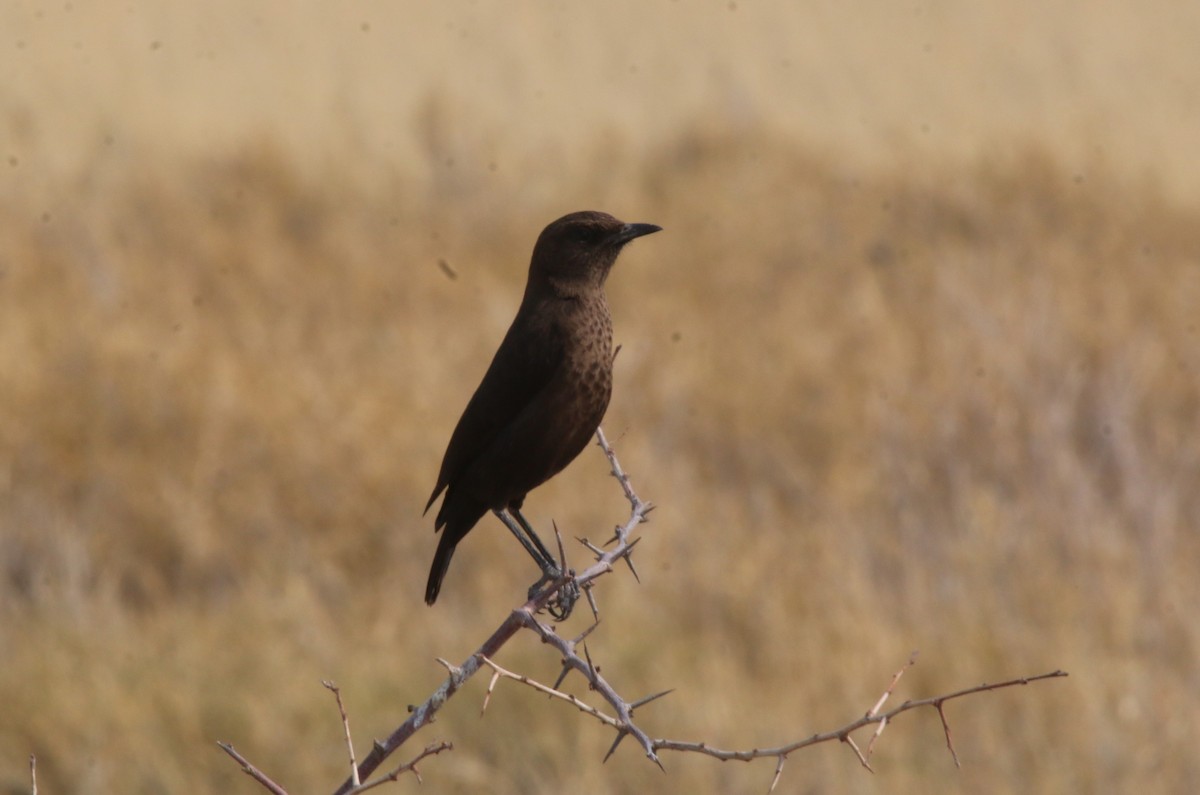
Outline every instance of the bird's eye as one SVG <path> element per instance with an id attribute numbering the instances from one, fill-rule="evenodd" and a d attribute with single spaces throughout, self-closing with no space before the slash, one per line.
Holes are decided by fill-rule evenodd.
<path id="1" fill-rule="evenodd" d="M 589 225 L 580 225 L 575 228 L 573 232 L 573 236 L 578 242 L 589 243 L 594 242 L 599 239 L 601 230 Z"/>

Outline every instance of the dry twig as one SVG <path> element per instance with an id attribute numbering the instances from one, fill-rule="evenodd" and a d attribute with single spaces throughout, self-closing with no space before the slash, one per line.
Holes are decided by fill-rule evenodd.
<path id="1" fill-rule="evenodd" d="M 623 739 L 633 737 L 647 757 L 662 769 L 658 751 L 696 752 L 721 760 L 777 759 L 769 792 L 774 790 L 780 779 L 787 756 L 795 751 L 835 739 L 850 746 L 862 766 L 870 771 L 869 759 L 884 728 L 899 714 L 925 706 L 938 710 L 949 751 L 959 765 L 943 705 L 947 702 L 973 694 L 1067 676 L 1063 670 L 991 684 L 983 684 L 929 698 L 906 702 L 887 712 L 880 712 L 902 676 L 916 662 L 916 652 L 894 676 L 882 695 L 865 714 L 841 727 L 776 747 L 735 750 L 716 749 L 706 743 L 654 738 L 634 722 L 634 711 L 672 691 L 664 691 L 629 702 L 601 675 L 584 642 L 600 622 L 591 587 L 595 580 L 613 570 L 613 563 L 623 559 L 637 578 L 631 556 L 639 539 L 630 537 L 637 526 L 645 521 L 654 506 L 638 497 L 601 429 L 596 430 L 597 440 L 630 506 L 629 517 L 602 547 L 583 538 L 577 539 L 593 554 L 594 562 L 582 572 L 547 584 L 520 607 L 513 610 L 500 626 L 459 666 L 438 659 L 448 672 L 448 677 L 421 706 L 410 708 L 410 716 L 384 740 L 375 742 L 370 753 L 356 766 L 346 713 L 336 686 L 324 683 L 337 697 L 352 765 L 352 775 L 336 790 L 335 795 L 356 795 L 394 780 L 410 770 L 421 780 L 415 764 L 424 758 L 453 747 L 445 742 L 432 744 L 412 761 L 377 779 L 361 784 L 399 747 L 430 722 L 445 703 L 484 666 L 493 671 L 480 712 L 485 711 L 499 679 L 511 679 L 567 703 L 615 730 L 615 738 L 604 759 L 608 759 Z M 560 655 L 564 669 L 551 687 L 495 664 L 495 654 L 521 629 L 530 630 Z M 575 639 L 564 638 L 537 616 L 567 584 L 585 591 L 598 620 Z M 612 710 L 611 715 L 558 688 L 572 670 L 581 673 L 591 690 L 599 694 Z M 287 793 L 225 743 L 219 745 L 241 765 L 243 770 L 276 795 Z M 871 724 L 877 725 L 864 754 L 851 735 L 856 731 Z M 555 526 L 561 560 L 566 561 L 561 539 Z"/>
<path id="2" fill-rule="evenodd" d="M 219 746 L 238 763 L 243 771 L 274 795 L 288 795 L 285 789 L 276 783 L 233 748 L 231 744 L 224 742 L 217 742 Z"/>
<path id="3" fill-rule="evenodd" d="M 1027 685 L 1035 682 L 1064 677 L 1069 675 L 1061 669 L 1033 676 L 1016 678 L 997 683 L 986 683 L 945 694 L 918 700 L 907 701 L 888 712 L 880 714 L 867 714 L 839 728 L 817 734 L 779 747 L 744 750 L 725 750 L 712 747 L 703 742 L 683 742 L 672 740 L 654 740 L 655 749 L 693 752 L 700 753 L 725 761 L 733 760 L 746 761 L 763 758 L 778 758 L 777 769 L 782 767 L 784 759 L 792 752 L 815 745 L 835 740 L 845 742 L 850 746 L 864 767 L 871 771 L 869 763 L 852 739 L 851 734 L 867 725 L 887 723 L 900 714 L 922 707 L 934 707 L 942 717 L 944 732 L 956 765 L 960 763 L 950 740 L 950 731 L 944 715 L 944 704 L 949 701 L 975 694 L 1017 686 Z"/>
<path id="4" fill-rule="evenodd" d="M 348 752 L 351 772 L 351 779 L 356 787 L 361 784 L 358 773 L 356 760 L 348 718 L 340 693 L 340 689 L 331 680 L 323 680 L 321 684 L 334 694 L 344 730 L 344 737 Z"/>
<path id="5" fill-rule="evenodd" d="M 862 716 L 840 727 L 777 747 L 742 750 L 727 750 L 713 747 L 704 742 L 690 742 L 666 739 L 651 739 L 632 723 L 633 709 L 669 693 L 665 691 L 629 704 L 609 689 L 595 688 L 611 703 L 615 700 L 620 702 L 617 716 L 608 715 L 573 695 L 545 685 L 526 676 L 506 670 L 489 659 L 483 660 L 494 672 L 488 691 L 488 697 L 501 677 L 513 680 L 568 703 L 617 731 L 617 738 L 609 754 L 627 734 L 636 737 L 650 759 L 662 766 L 655 752 L 661 750 L 698 753 L 724 761 L 751 761 L 764 758 L 776 758 L 777 762 L 769 791 L 773 791 L 779 780 L 788 754 L 800 749 L 835 740 L 846 743 L 864 768 L 873 773 L 869 760 L 875 742 L 884 728 L 895 716 L 922 707 L 934 707 L 941 717 L 946 740 L 956 766 L 960 766 L 950 738 L 950 728 L 945 718 L 944 703 L 970 695 L 1067 676 L 1062 670 L 990 684 L 983 684 L 924 699 L 907 701 L 890 711 L 880 714 L 879 710 L 905 671 L 915 663 L 916 652 L 894 676 L 883 696 Z M 591 686 L 599 677 L 590 661 L 581 659 L 574 651 L 574 642 L 559 638 L 553 643 L 571 667 L 584 673 Z M 871 724 L 878 724 L 866 752 L 861 750 L 851 734 Z"/>
<path id="6" fill-rule="evenodd" d="M 452 742 L 441 741 L 427 746 L 413 759 L 390 772 L 372 781 L 353 788 L 349 791 L 349 795 L 357 795 L 388 783 L 397 781 L 401 775 L 410 772 L 414 775 L 419 783 L 424 783 L 416 764 L 428 756 L 435 755 L 447 750 L 453 750 Z"/>

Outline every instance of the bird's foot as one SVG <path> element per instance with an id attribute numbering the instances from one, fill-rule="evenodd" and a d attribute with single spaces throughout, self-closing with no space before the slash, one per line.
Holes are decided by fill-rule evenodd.
<path id="1" fill-rule="evenodd" d="M 538 595 L 544 586 L 561 584 L 546 606 L 547 610 L 555 620 L 560 622 L 566 620 L 570 615 L 580 595 L 580 590 L 574 579 L 575 571 L 569 569 L 565 573 L 555 566 L 544 570 L 541 578 L 530 587 L 528 593 L 528 598 L 532 599 Z"/>
<path id="2" fill-rule="evenodd" d="M 573 572 L 569 572 L 569 578 L 554 596 L 546 608 L 557 622 L 565 621 L 570 615 L 580 595 L 580 590 L 573 577 Z"/>

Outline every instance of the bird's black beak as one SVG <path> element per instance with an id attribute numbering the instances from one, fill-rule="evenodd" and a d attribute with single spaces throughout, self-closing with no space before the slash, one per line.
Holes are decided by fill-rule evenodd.
<path id="1" fill-rule="evenodd" d="M 613 240 L 619 245 L 623 245 L 636 238 L 654 233 L 663 230 L 660 226 L 644 223 L 626 223 L 614 235 Z"/>

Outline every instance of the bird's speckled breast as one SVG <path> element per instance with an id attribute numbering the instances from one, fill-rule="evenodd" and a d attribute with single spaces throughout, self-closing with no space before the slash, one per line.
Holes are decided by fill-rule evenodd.
<path id="1" fill-rule="evenodd" d="M 574 326 L 578 337 L 575 345 L 567 346 L 570 353 L 566 364 L 575 377 L 567 379 L 578 391 L 580 414 L 587 418 L 584 424 L 590 426 L 589 436 L 602 420 L 610 399 L 612 387 L 612 321 L 603 293 L 599 293 L 594 298 L 584 299 L 576 311 L 581 322 Z"/>

